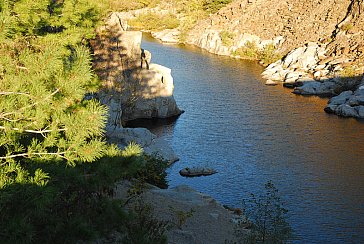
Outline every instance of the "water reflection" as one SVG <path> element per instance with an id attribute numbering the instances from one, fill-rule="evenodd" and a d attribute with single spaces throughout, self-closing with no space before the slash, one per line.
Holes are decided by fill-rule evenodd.
<path id="1" fill-rule="evenodd" d="M 169 174 L 170 185 L 187 184 L 214 197 L 223 203 L 238 206 L 241 199 L 248 197 L 250 192 L 259 193 L 268 180 L 272 180 L 280 190 L 290 212 L 290 221 L 302 243 L 334 243 L 351 242 L 358 243 L 364 241 L 364 145 L 363 122 L 352 119 L 344 119 L 322 112 L 327 100 L 316 97 L 304 97 L 291 94 L 291 90 L 280 87 L 266 87 L 260 77 L 262 67 L 253 62 L 247 62 L 208 54 L 198 49 L 189 47 L 164 46 L 146 39 L 142 46 L 153 53 L 152 61 L 170 67 L 175 81 L 175 97 L 180 107 L 187 111 L 176 121 L 163 124 L 147 124 L 152 131 L 170 142 L 182 160 L 170 167 Z M 219 173 L 208 177 L 187 179 L 179 176 L 178 171 L 185 166 L 212 165 Z"/>

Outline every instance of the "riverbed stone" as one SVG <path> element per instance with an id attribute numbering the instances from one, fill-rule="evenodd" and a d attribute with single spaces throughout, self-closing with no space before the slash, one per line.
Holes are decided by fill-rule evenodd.
<path id="1" fill-rule="evenodd" d="M 359 117 L 358 112 L 355 108 L 356 107 L 352 107 L 346 104 L 341 104 L 343 105 L 339 105 L 335 111 L 335 113 L 339 115 L 339 116 L 348 117 L 352 117 L 356 118 Z"/>
<path id="2" fill-rule="evenodd" d="M 324 111 L 331 114 L 331 113 L 335 113 L 336 110 L 338 106 L 339 105 L 329 104 L 324 108 Z"/>
<path id="3" fill-rule="evenodd" d="M 217 173 L 217 171 L 213 169 L 209 168 L 199 167 L 193 167 L 191 168 L 187 167 L 183 169 L 179 171 L 179 172 L 181 176 L 190 177 L 206 176 L 211 175 Z"/>
<path id="4" fill-rule="evenodd" d="M 286 74 L 284 81 L 286 83 L 294 83 L 305 74 L 301 72 L 290 72 Z"/>
<path id="5" fill-rule="evenodd" d="M 339 105 L 344 104 L 349 100 L 353 93 L 352 91 L 345 91 L 341 93 L 337 96 L 331 98 L 328 103 L 332 105 Z"/>
<path id="6" fill-rule="evenodd" d="M 359 118 L 364 118 L 364 106 L 362 105 L 358 106 L 357 109 Z"/>
<path id="7" fill-rule="evenodd" d="M 265 85 L 272 86 L 276 86 L 278 83 L 274 81 L 270 80 L 267 80 L 265 84 Z"/>
<path id="8" fill-rule="evenodd" d="M 316 82 L 308 82 L 303 85 L 303 86 L 298 87 L 297 86 L 293 92 L 296 94 L 305 95 L 316 95 L 325 96 L 334 94 L 334 90 L 336 86 L 337 85 L 333 82 L 328 81 L 323 83 L 315 81 Z"/>

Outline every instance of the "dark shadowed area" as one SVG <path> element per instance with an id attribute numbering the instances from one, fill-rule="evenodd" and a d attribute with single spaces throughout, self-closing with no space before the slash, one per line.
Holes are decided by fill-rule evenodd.
<path id="1" fill-rule="evenodd" d="M 180 108 L 186 111 L 175 121 L 157 121 L 132 125 L 149 127 L 154 133 L 170 142 L 181 160 L 173 165 L 169 171 L 170 186 L 186 184 L 212 196 L 222 203 L 239 207 L 242 198 L 248 198 L 250 193 L 261 193 L 267 180 L 272 180 L 282 195 L 290 216 L 289 220 L 300 243 L 340 243 L 347 242 L 358 243 L 364 241 L 364 171 L 364 122 L 353 119 L 346 119 L 327 114 L 323 111 L 328 99 L 298 96 L 291 93 L 292 90 L 280 87 L 268 87 L 260 77 L 263 68 L 255 63 L 216 56 L 191 47 L 162 45 L 145 36 L 143 47 L 153 53 L 152 62 L 157 62 L 172 69 L 175 86 L 175 98 Z M 177 173 L 181 168 L 194 166 L 210 166 L 219 172 L 209 177 L 183 178 Z"/>

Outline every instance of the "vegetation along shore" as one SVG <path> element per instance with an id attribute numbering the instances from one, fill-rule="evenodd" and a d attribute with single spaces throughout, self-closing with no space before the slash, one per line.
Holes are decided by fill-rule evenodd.
<path id="1" fill-rule="evenodd" d="M 170 69 L 152 62 L 152 53 L 141 48 L 142 31 L 151 32 L 153 36 L 167 43 L 183 43 L 197 46 L 215 54 L 259 61 L 266 68 L 262 75 L 269 85 L 281 83 L 299 95 L 315 95 L 332 97 L 324 111 L 347 117 L 364 118 L 364 27 L 364 0 L 339 1 L 327 0 L 316 2 L 309 1 L 251 0 L 137 0 L 133 1 L 101 0 L 1 0 L 0 6 L 0 243 L 211 243 L 282 243 L 292 238 L 292 231 L 286 220 L 287 210 L 283 208 L 278 192 L 271 181 L 265 185 L 265 195 L 252 197 L 243 210 L 221 205 L 210 197 L 186 186 L 180 186 L 169 189 L 165 170 L 178 159 L 170 145 L 144 128 L 123 128 L 127 122 L 137 119 L 157 119 L 176 118 L 183 113 L 173 97 L 174 84 Z"/>

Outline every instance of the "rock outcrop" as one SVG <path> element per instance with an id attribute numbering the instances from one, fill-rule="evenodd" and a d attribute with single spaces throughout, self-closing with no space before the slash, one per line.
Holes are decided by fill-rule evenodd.
<path id="1" fill-rule="evenodd" d="M 122 128 L 122 124 L 127 121 L 142 118 L 166 118 L 181 115 L 181 112 L 176 103 L 173 96 L 173 91 L 174 87 L 170 69 L 156 64 L 150 63 L 151 59 L 151 54 L 146 50 L 141 50 L 142 33 L 138 31 L 127 31 L 128 25 L 126 21 L 121 18 L 116 14 L 112 14 L 104 26 L 97 31 L 97 36 L 91 43 L 94 53 L 93 67 L 102 81 L 102 88 L 95 96 L 99 99 L 101 103 L 107 105 L 109 109 L 109 115 L 106 130 L 106 135 L 109 142 L 117 144 L 120 148 L 124 148 L 129 142 L 134 141 L 141 145 L 144 149 L 144 153 L 157 155 L 172 163 L 178 160 L 171 147 L 164 141 L 154 135 L 146 129 L 139 128 L 135 129 Z"/>
<path id="2" fill-rule="evenodd" d="M 337 96 L 331 98 L 328 103 L 324 110 L 328 113 L 333 113 L 343 117 L 351 117 L 364 119 L 364 77 L 362 82 L 354 92 L 349 90 L 350 91 L 345 91 L 341 93 Z"/>
<path id="3" fill-rule="evenodd" d="M 195 243 L 224 243 L 237 241 L 233 231 L 237 226 L 237 222 L 245 218 L 236 214 L 232 211 L 230 211 L 225 208 L 215 200 L 209 196 L 201 193 L 185 185 L 179 186 L 167 189 L 161 189 L 152 186 L 142 194 L 142 199 L 154 209 L 153 213 L 156 218 L 174 223 L 167 232 L 168 243 L 176 244 Z M 125 199 L 127 196 L 127 190 L 131 187 L 127 182 L 123 182 L 116 186 L 115 199 Z M 249 230 L 241 228 L 242 234 L 248 234 Z"/>
<path id="4" fill-rule="evenodd" d="M 98 95 L 101 102 L 109 106 L 110 110 L 109 124 L 119 126 L 124 122 L 131 120 L 142 118 L 165 118 L 180 115 L 181 111 L 176 104 L 173 95 L 173 79 L 171 75 L 171 70 L 160 65 L 150 63 L 151 55 L 147 50 L 141 50 L 142 33 L 138 31 L 126 31 L 127 23 L 116 14 L 112 14 L 106 25 L 98 31 L 96 39 L 91 43 L 94 50 L 94 68 L 103 82 L 103 86 Z"/>
<path id="5" fill-rule="evenodd" d="M 244 58 L 259 59 L 259 52 L 264 52 L 267 47 L 274 49 L 274 54 L 280 54 L 284 57 L 276 62 L 261 59 L 264 65 L 269 65 L 262 75 L 267 80 L 266 85 L 274 85 L 278 82 L 282 82 L 285 87 L 295 88 L 294 93 L 306 95 L 335 96 L 346 90 L 355 90 L 364 72 L 364 0 L 324 0 L 320 1 L 270 0 L 235 0 L 217 12 L 197 22 L 195 26 L 186 34 L 185 41 L 189 44 L 195 45 L 215 54 Z M 161 40 L 176 42 L 179 33 L 178 29 L 166 30 L 153 34 Z M 173 4 L 161 4 L 161 8 L 167 6 L 164 11 L 174 11 Z M 137 15 L 136 11 L 123 15 L 124 20 Z M 241 49 L 248 49 L 252 57 L 245 54 L 241 55 Z M 150 10 L 162 14 L 163 10 L 158 7 Z M 177 14 L 177 17 L 184 17 Z"/>

